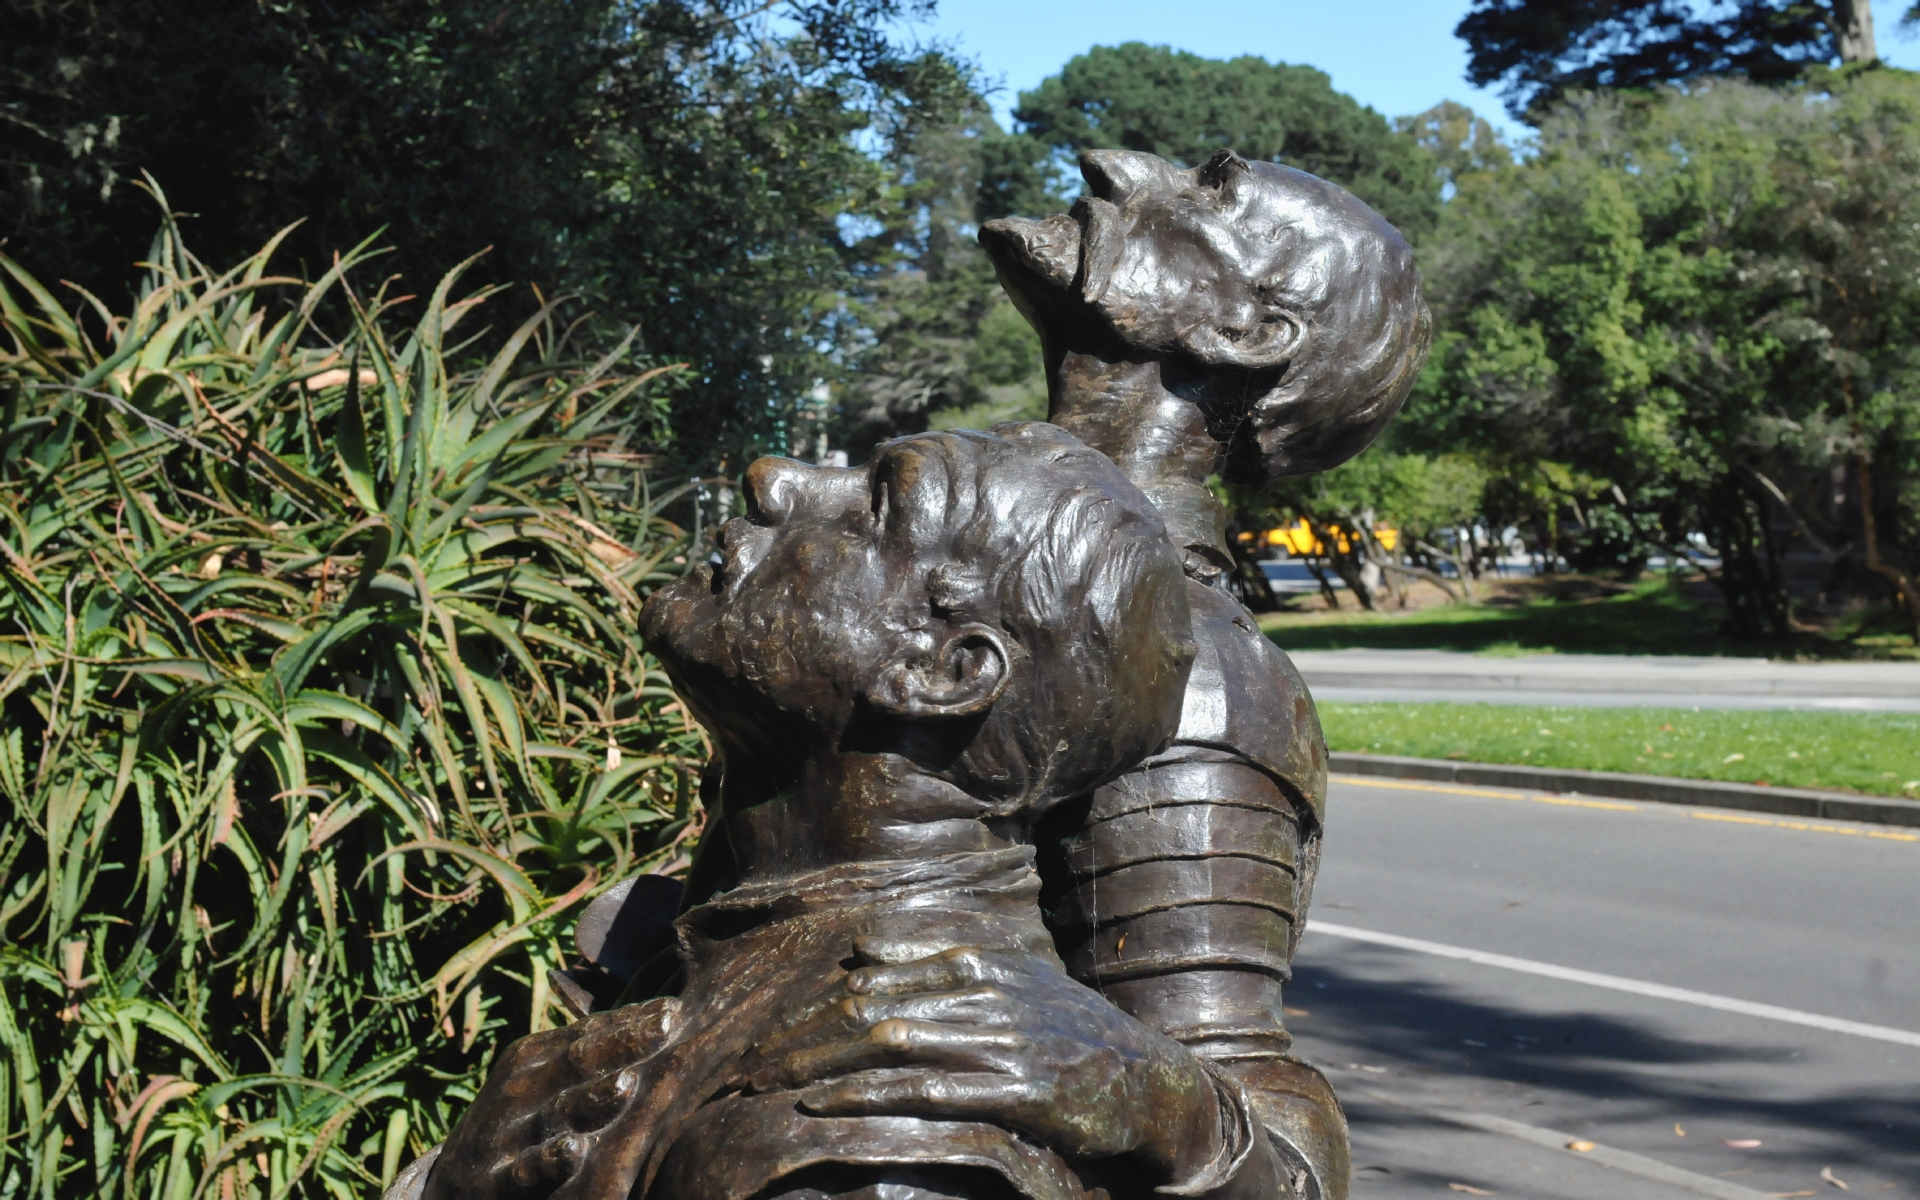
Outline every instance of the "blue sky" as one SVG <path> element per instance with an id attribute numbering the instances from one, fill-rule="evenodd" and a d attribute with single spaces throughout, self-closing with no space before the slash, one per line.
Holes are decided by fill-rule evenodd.
<path id="1" fill-rule="evenodd" d="M 1089 46 L 1132 41 L 1165 44 L 1209 57 L 1232 57 L 1252 53 L 1271 60 L 1312 65 L 1328 73 L 1334 86 L 1391 117 L 1421 111 L 1446 98 L 1465 103 L 1511 133 L 1516 130 L 1493 93 L 1474 90 L 1465 81 L 1466 53 L 1451 30 L 1470 6 L 1468 0 L 940 0 L 936 18 L 920 28 L 953 43 L 978 62 L 988 80 L 1006 85 L 994 98 L 1003 121 L 1017 91 L 1031 88 Z M 1876 0 L 1873 5 L 1880 55 L 1892 64 L 1920 70 L 1920 42 L 1898 31 L 1898 17 L 1911 0 Z"/>

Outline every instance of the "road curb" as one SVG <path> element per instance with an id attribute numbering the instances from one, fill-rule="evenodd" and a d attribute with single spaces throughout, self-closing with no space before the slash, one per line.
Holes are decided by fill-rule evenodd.
<path id="1" fill-rule="evenodd" d="M 1436 781 L 1638 800 L 1667 804 L 1708 806 L 1779 815 L 1853 821 L 1920 828 L 1920 802 L 1839 792 L 1644 775 L 1467 762 L 1334 751 L 1329 757 L 1329 770 L 1351 774 Z"/>

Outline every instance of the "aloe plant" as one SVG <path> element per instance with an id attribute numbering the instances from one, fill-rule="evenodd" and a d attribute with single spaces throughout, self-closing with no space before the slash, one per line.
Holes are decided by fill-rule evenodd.
<path id="1" fill-rule="evenodd" d="M 629 872 L 671 868 L 699 821 L 690 783 L 702 746 L 636 635 L 637 607 L 650 587 L 681 569 L 688 542 L 646 487 L 643 448 L 659 414 L 650 372 L 624 367 L 627 348 L 575 365 L 549 304 L 484 357 L 453 339 L 492 293 L 455 297 L 457 270 L 423 300 L 358 285 L 374 252 L 359 246 L 311 285 L 269 274 L 272 244 L 228 272 L 209 271 L 168 221 L 130 313 L 75 290 L 72 311 L 9 259 L 0 263 L 0 632 L 0 1196 L 257 1197 L 369 1195 L 446 1130 L 501 1043 L 566 1018 L 546 987 L 584 901 Z"/>

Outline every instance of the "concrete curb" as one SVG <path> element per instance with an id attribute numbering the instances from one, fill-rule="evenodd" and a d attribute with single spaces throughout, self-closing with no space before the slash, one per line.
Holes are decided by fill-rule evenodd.
<path id="1" fill-rule="evenodd" d="M 1658 803 L 1707 806 L 1778 815 L 1853 821 L 1920 828 L 1920 802 L 1838 792 L 1643 775 L 1452 761 L 1334 751 L 1329 757 L 1329 769 L 1336 772 L 1639 800 Z"/>

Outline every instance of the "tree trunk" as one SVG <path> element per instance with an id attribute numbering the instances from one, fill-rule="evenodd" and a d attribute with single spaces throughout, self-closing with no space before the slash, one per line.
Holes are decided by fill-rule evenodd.
<path id="1" fill-rule="evenodd" d="M 1791 628 L 1790 604 L 1786 595 L 1778 546 L 1773 539 L 1764 494 L 1756 497 L 1736 479 L 1724 479 L 1715 490 L 1713 509 L 1717 519 L 1714 540 L 1722 562 L 1716 581 L 1728 606 L 1730 625 L 1736 634 L 1749 637 L 1784 634 Z"/>
<path id="2" fill-rule="evenodd" d="M 1458 555 L 1450 554 L 1423 540 L 1419 540 L 1414 544 L 1423 552 L 1436 559 L 1449 563 L 1455 568 L 1462 596 L 1458 598 L 1471 607 L 1477 603 L 1468 569 L 1470 555 Z M 1450 596 L 1453 590 L 1447 587 Z"/>
<path id="3" fill-rule="evenodd" d="M 1347 514 L 1346 521 L 1352 528 L 1353 544 L 1364 567 L 1372 567 L 1368 584 L 1386 593 L 1387 599 L 1396 608 L 1405 608 L 1408 601 L 1406 586 L 1388 572 L 1400 569 L 1393 555 L 1389 554 L 1376 535 L 1376 512 L 1368 507 L 1357 514 Z"/>
<path id="4" fill-rule="evenodd" d="M 1880 552 L 1870 459 L 1866 454 L 1858 454 L 1855 460 L 1861 503 L 1863 545 L 1867 569 L 1891 582 L 1896 592 L 1896 603 L 1905 602 L 1916 643 L 1920 645 L 1920 589 L 1910 575 L 1882 558 Z"/>
<path id="5" fill-rule="evenodd" d="M 1426 568 L 1382 561 L 1383 570 L 1413 578 L 1422 579 L 1434 584 L 1448 596 L 1450 603 L 1468 603 L 1445 577 L 1437 572 Z M 1404 591 L 1399 605 L 1405 608 L 1406 601 Z"/>
<path id="6" fill-rule="evenodd" d="M 1833 8 L 1832 25 L 1836 46 L 1843 63 L 1870 62 L 1878 59 L 1870 0 L 1832 0 Z"/>
<path id="7" fill-rule="evenodd" d="M 1837 549 L 1831 546 L 1813 530 L 1811 525 L 1783 489 L 1764 473 L 1749 467 L 1748 471 L 1756 482 L 1771 494 L 1793 521 L 1799 534 L 1821 554 L 1831 564 L 1843 557 L 1846 548 Z"/>
<path id="8" fill-rule="evenodd" d="M 1274 612 L 1281 606 L 1257 558 L 1241 551 L 1236 538 L 1230 539 L 1235 565 L 1229 581 L 1230 590 L 1250 612 Z"/>
<path id="9" fill-rule="evenodd" d="M 1307 568 L 1317 582 L 1330 610 L 1339 610 L 1340 606 L 1337 593 L 1327 576 L 1325 565 L 1316 557 L 1309 555 L 1304 558 Z"/>
<path id="10" fill-rule="evenodd" d="M 1328 565 L 1344 581 L 1363 609 L 1372 610 L 1376 607 L 1366 568 L 1372 564 L 1365 558 L 1364 550 L 1357 537 L 1346 538 L 1346 551 L 1341 550 L 1340 525 L 1306 516 L 1311 532 L 1325 550 Z"/>

